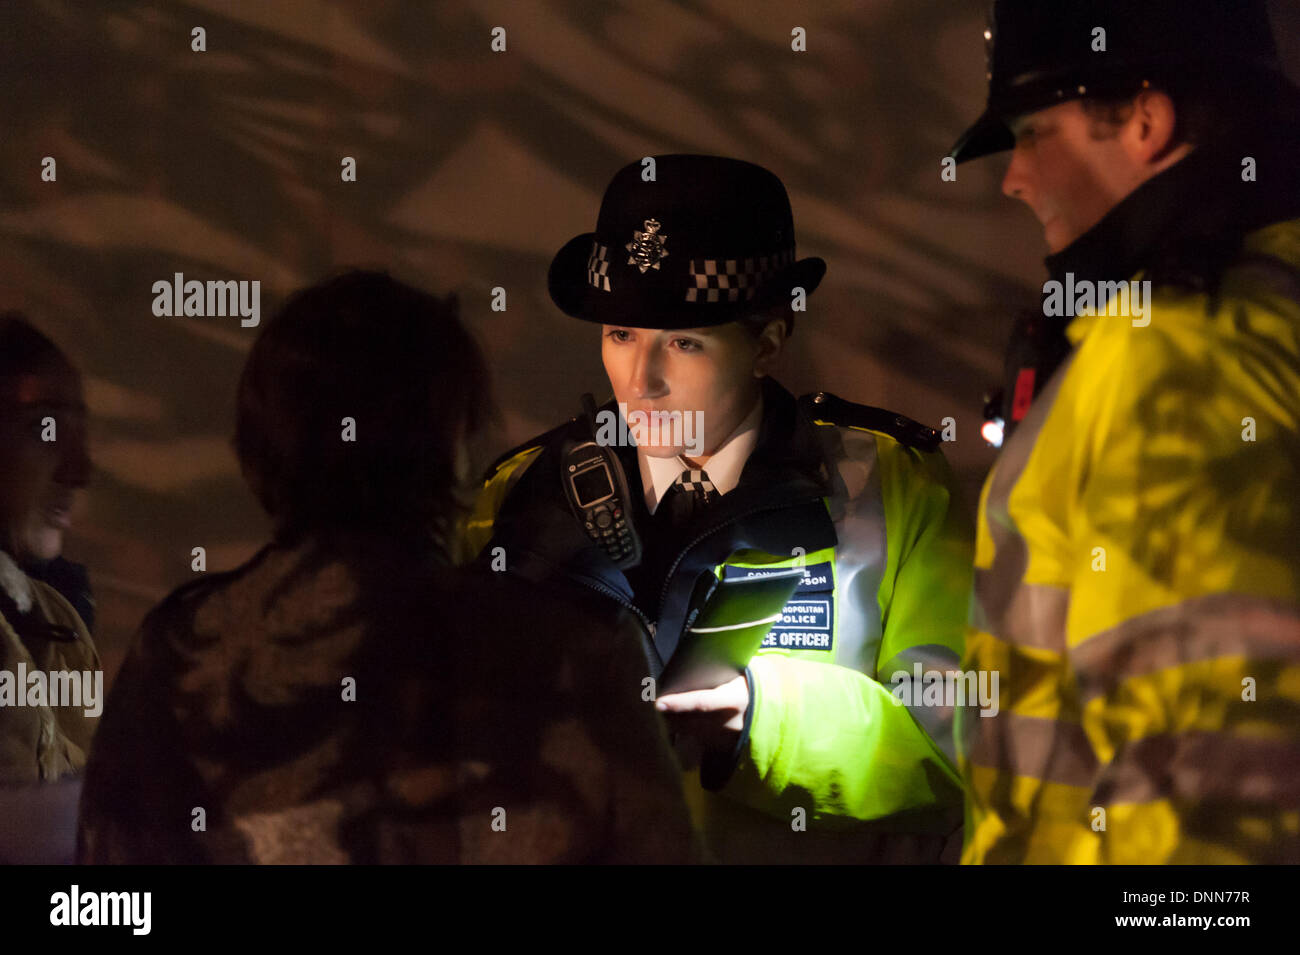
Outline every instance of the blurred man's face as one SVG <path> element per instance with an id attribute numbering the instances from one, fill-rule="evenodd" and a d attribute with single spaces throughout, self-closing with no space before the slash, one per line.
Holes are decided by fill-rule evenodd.
<path id="1" fill-rule="evenodd" d="M 617 402 L 626 405 L 626 411 L 700 413 L 702 458 L 711 455 L 751 411 L 760 393 L 759 379 L 768 372 L 771 350 L 735 322 L 725 325 L 703 328 L 664 330 L 605 325 L 602 330 L 602 360 Z M 657 457 L 669 457 L 688 452 L 681 446 L 643 447 L 646 454 Z"/>
<path id="2" fill-rule="evenodd" d="M 1015 137 L 1015 148 L 1001 190 L 1030 207 L 1041 224 L 1050 252 L 1057 253 L 1083 235 L 1141 184 L 1185 157 L 1192 147 L 1174 143 L 1174 105 L 1167 95 L 1153 89 L 1136 95 L 1132 108 L 1121 122 L 1109 123 L 1089 115 L 1079 99 L 1027 114 L 1009 122 Z"/>
<path id="3" fill-rule="evenodd" d="M 1086 113 L 1081 102 L 1074 100 L 1020 117 L 1009 123 L 1017 141 L 1002 185 L 1003 193 L 1026 203 L 1041 223 L 1050 253 L 1058 253 L 1089 230 L 1151 174 L 1137 161 L 1122 130 L 1100 131 L 1098 121 Z"/>
<path id="4" fill-rule="evenodd" d="M 20 562 L 31 559 L 48 560 L 60 555 L 64 532 L 69 527 L 77 491 L 88 483 L 91 466 L 86 451 L 85 411 L 79 378 L 71 369 L 54 369 L 18 376 L 0 387 L 0 546 Z M 54 441 L 43 440 L 42 433 L 48 431 L 46 418 L 54 419 Z"/>

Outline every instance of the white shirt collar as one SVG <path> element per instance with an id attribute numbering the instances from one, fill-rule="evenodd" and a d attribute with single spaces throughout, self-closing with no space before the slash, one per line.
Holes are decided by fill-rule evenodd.
<path id="1" fill-rule="evenodd" d="M 737 486 L 744 466 L 757 443 L 763 408 L 763 401 L 761 395 L 752 410 L 712 456 L 705 462 L 704 467 L 709 479 L 719 494 L 726 494 Z M 670 458 L 649 456 L 638 448 L 638 459 L 647 509 L 653 514 L 663 497 L 683 471 L 691 468 L 680 455 Z"/>

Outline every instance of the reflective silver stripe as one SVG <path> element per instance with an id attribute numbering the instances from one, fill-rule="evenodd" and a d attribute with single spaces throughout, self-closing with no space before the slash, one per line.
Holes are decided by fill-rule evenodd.
<path id="1" fill-rule="evenodd" d="M 941 645 L 911 646 L 887 661 L 878 661 L 883 627 L 880 610 L 880 589 L 887 569 L 888 542 L 876 436 L 871 432 L 837 425 L 822 429 L 837 468 L 832 476 L 834 490 L 828 506 L 839 538 L 835 551 L 836 607 L 835 663 L 863 672 L 893 691 L 892 674 L 900 669 L 912 673 L 914 663 L 921 663 L 923 670 L 955 671 L 960 668 L 960 655 Z M 955 766 L 956 748 L 953 736 L 954 707 L 924 705 L 921 687 L 915 685 L 906 702 L 909 713 Z"/>
<path id="2" fill-rule="evenodd" d="M 924 705 L 920 701 L 923 690 L 913 678 L 909 702 L 905 702 L 908 711 L 945 754 L 953 765 L 957 764 L 956 748 L 953 734 L 954 706 L 944 705 Z M 906 648 L 884 667 L 880 675 L 881 682 L 893 689 L 890 683 L 894 671 L 903 670 L 911 676 L 914 672 L 914 664 L 921 663 L 923 676 L 931 672 L 943 673 L 960 670 L 960 657 L 949 648 L 941 645 L 924 645 Z M 978 706 L 977 695 L 973 703 L 967 702 L 967 706 Z"/>
<path id="3" fill-rule="evenodd" d="M 831 474 L 833 489 L 828 508 L 838 537 L 834 559 L 835 589 L 834 662 L 878 679 L 876 668 L 882 632 L 879 593 L 887 562 L 886 526 L 875 439 L 872 434 L 838 426 L 822 426 L 817 430 L 827 445 L 836 470 Z"/>
<path id="4" fill-rule="evenodd" d="M 994 556 L 991 568 L 976 568 L 971 624 L 977 629 L 1016 644 L 1063 651 L 1065 647 L 1064 611 L 1054 599 L 1039 595 L 1023 596 L 1022 591 L 1024 574 L 1028 564 L 1028 548 L 1009 511 L 1010 497 L 1028 462 L 1039 434 L 1073 360 L 1073 354 L 1057 370 L 1009 439 L 992 472 L 983 515 L 994 547 Z"/>
<path id="5" fill-rule="evenodd" d="M 1001 615 L 995 620 L 987 619 L 980 601 L 974 602 L 972 610 L 972 624 L 978 630 L 989 633 L 1014 646 L 1050 650 L 1060 654 L 1066 651 L 1066 626 L 1070 595 L 1068 588 L 1018 582 L 1001 610 Z M 997 589 L 1005 581 L 989 580 L 991 576 L 998 572 L 994 570 L 975 570 L 975 585 L 977 595 L 984 587 L 986 592 Z"/>
<path id="6" fill-rule="evenodd" d="M 1213 802 L 1228 802 L 1291 810 L 1300 809 L 1300 741 L 1261 739 L 1225 733 L 1191 733 L 1148 737 L 1127 744 L 1099 782 L 1094 797 L 1098 804 L 1143 803 L 1164 799 L 1185 800 L 1201 803 L 1205 811 L 1213 812 Z"/>
<path id="7" fill-rule="evenodd" d="M 713 633 L 726 632 L 747 629 L 764 624 L 772 624 L 781 619 L 783 615 L 779 612 L 770 617 L 722 626 L 708 627 L 688 627 L 690 633 Z"/>
<path id="8" fill-rule="evenodd" d="M 1219 594 L 1183 601 L 1177 605 L 1152 611 L 1088 638 L 1070 650 L 1070 662 L 1076 674 L 1083 702 L 1108 693 L 1124 679 L 1188 663 L 1230 656 L 1245 656 L 1253 661 L 1268 660 L 1300 661 L 1300 606 L 1283 600 L 1234 594 Z"/>
<path id="9" fill-rule="evenodd" d="M 961 728 L 964 738 L 963 748 L 970 762 L 976 765 L 1035 779 L 1091 789 L 1097 774 L 1098 762 L 1081 725 L 1059 720 L 1026 716 L 1003 709 L 996 716 L 983 717 L 968 708 L 960 713 Z"/>

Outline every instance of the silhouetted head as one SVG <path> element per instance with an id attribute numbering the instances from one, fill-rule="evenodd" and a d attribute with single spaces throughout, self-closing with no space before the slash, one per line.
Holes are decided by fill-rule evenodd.
<path id="1" fill-rule="evenodd" d="M 460 507 L 455 493 L 462 479 L 466 441 L 486 422 L 489 399 L 486 367 L 478 346 L 459 321 L 456 297 L 437 298 L 379 272 L 353 271 L 295 293 L 262 330 L 250 354 L 239 383 L 234 444 L 246 478 L 283 538 L 337 527 L 397 533 L 426 533 L 445 546 Z"/>

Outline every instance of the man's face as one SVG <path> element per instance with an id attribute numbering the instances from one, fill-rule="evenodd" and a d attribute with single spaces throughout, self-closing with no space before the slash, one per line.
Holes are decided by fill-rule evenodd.
<path id="1" fill-rule="evenodd" d="M 0 546 L 20 561 L 32 559 L 48 560 L 60 555 L 64 532 L 70 525 L 76 491 L 88 482 L 91 466 L 86 450 L 85 411 L 78 377 L 70 369 L 53 369 L 20 376 L 0 387 Z M 43 440 L 42 433 L 48 433 L 46 418 L 54 418 L 53 440 Z"/>
<path id="2" fill-rule="evenodd" d="M 750 412 L 759 394 L 759 379 L 765 371 L 760 360 L 762 345 L 741 326 L 734 323 L 706 328 L 663 330 L 604 325 L 602 329 L 602 360 L 616 399 L 629 412 L 681 412 L 683 416 L 697 412 L 703 434 L 697 437 L 702 456 L 710 456 Z M 657 457 L 670 457 L 688 451 L 680 443 L 676 446 L 646 446 L 645 453 Z"/>
<path id="3" fill-rule="evenodd" d="M 1118 134 L 1098 139 L 1099 122 L 1086 113 L 1080 101 L 1075 100 L 1022 116 L 1009 123 L 1017 141 L 1002 187 L 1004 194 L 1025 202 L 1041 222 L 1050 253 L 1059 252 L 1094 226 L 1143 180 Z"/>

